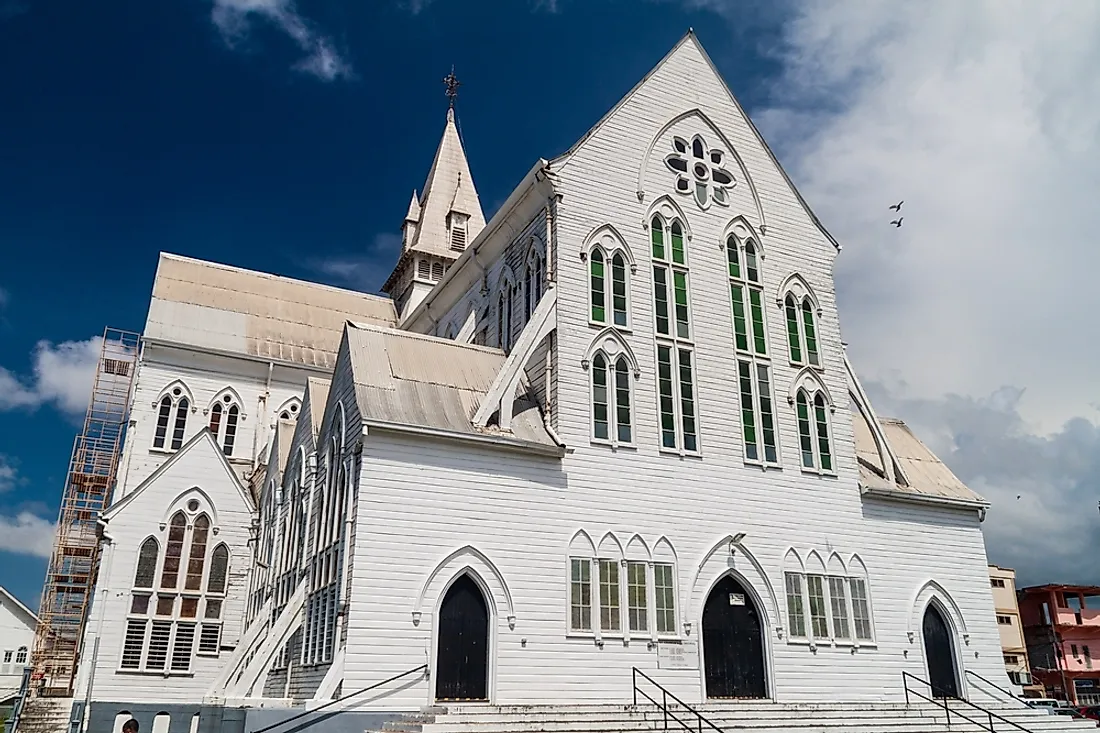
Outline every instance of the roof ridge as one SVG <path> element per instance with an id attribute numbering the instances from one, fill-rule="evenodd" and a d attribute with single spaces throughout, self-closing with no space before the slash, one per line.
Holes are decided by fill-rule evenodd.
<path id="1" fill-rule="evenodd" d="M 436 343 L 445 343 L 457 347 L 488 354 L 503 356 L 504 352 L 498 348 L 457 341 L 448 338 L 408 331 L 396 328 L 387 328 L 359 322 L 348 320 L 347 326 L 360 330 L 370 331 L 390 335 L 396 335 L 412 339 L 429 341 Z"/>
<path id="2" fill-rule="evenodd" d="M 18 608 L 26 613 L 37 622 L 38 621 L 38 617 L 36 613 L 32 611 L 10 591 L 0 585 L 0 594 L 2 594 L 14 602 Z"/>

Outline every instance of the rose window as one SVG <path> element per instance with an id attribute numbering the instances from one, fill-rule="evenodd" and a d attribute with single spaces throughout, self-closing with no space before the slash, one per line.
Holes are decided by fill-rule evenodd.
<path id="1" fill-rule="evenodd" d="M 701 136 L 695 135 L 690 142 L 680 137 L 673 137 L 673 151 L 664 159 L 668 168 L 677 175 L 675 185 L 677 192 L 685 195 L 692 194 L 701 209 L 708 209 L 712 201 L 722 206 L 729 206 L 729 190 L 734 184 L 733 176 L 724 168 L 725 157 L 723 151 L 716 149 L 708 149 L 705 142 Z"/>

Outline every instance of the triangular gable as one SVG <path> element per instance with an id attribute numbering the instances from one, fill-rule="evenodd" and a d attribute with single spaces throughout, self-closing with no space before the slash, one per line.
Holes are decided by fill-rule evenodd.
<path id="1" fill-rule="evenodd" d="M 228 478 L 250 510 L 255 510 L 256 506 L 250 494 L 228 462 L 208 428 L 204 428 L 160 466 L 133 491 L 107 509 L 103 514 L 104 520 L 109 521 L 119 514 L 150 486 L 171 470 L 183 457 L 196 450 L 205 451 L 216 457 Z"/>
<path id="2" fill-rule="evenodd" d="M 625 95 L 590 129 L 566 152 L 551 161 L 552 166 L 563 166 L 628 102 L 673 58 L 678 54 L 685 44 L 691 43 L 705 61 L 739 113 L 812 222 L 833 246 L 839 251 L 840 245 L 811 209 L 749 116 L 736 98 L 711 58 L 695 35 L 693 29 L 689 29 L 671 50 Z M 735 151 L 731 145 L 731 153 Z"/>
<path id="3" fill-rule="evenodd" d="M 32 628 L 36 627 L 38 623 L 38 616 L 33 612 L 8 590 L 0 585 L 0 594 L 8 600 L 14 608 L 26 616 L 29 624 Z"/>

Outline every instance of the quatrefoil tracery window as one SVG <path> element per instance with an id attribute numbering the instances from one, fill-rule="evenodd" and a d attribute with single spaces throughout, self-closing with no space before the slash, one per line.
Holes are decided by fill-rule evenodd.
<path id="1" fill-rule="evenodd" d="M 708 209 L 713 202 L 723 206 L 729 206 L 729 189 L 736 185 L 733 177 L 724 166 L 725 160 L 724 152 L 715 148 L 708 148 L 704 139 L 696 134 L 690 142 L 683 138 L 673 137 L 673 151 L 664 160 L 669 169 L 677 175 L 675 184 L 676 192 L 685 195 L 691 194 L 701 209 Z"/>

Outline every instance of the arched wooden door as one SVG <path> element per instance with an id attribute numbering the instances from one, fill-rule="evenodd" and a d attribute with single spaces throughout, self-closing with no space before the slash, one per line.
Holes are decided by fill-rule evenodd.
<path id="1" fill-rule="evenodd" d="M 940 698 L 957 698 L 959 694 L 953 638 L 949 627 L 940 610 L 933 602 L 926 607 L 923 619 L 922 632 L 925 656 L 933 697 Z"/>
<path id="2" fill-rule="evenodd" d="M 436 670 L 436 699 L 441 700 L 487 701 L 488 697 L 489 614 L 486 601 L 479 587 L 468 574 L 464 574 L 451 585 L 444 598 L 439 611 Z"/>
<path id="3" fill-rule="evenodd" d="M 702 621 L 706 693 L 708 698 L 766 698 L 765 663 L 761 616 L 751 597 L 736 579 L 727 575 L 714 586 L 704 606 Z"/>

